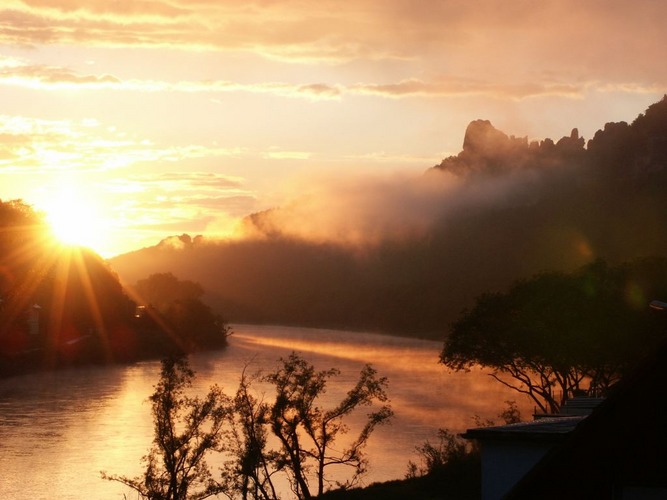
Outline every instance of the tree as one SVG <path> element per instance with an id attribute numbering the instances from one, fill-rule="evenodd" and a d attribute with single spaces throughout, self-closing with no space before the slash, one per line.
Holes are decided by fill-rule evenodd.
<path id="1" fill-rule="evenodd" d="M 38 255 L 37 246 L 42 251 L 48 239 L 49 229 L 43 214 L 34 210 L 32 206 L 19 199 L 4 202 L 0 199 L 0 255 L 7 265 L 20 263 L 29 264 L 30 260 L 25 260 L 25 252 L 31 257 Z"/>
<path id="2" fill-rule="evenodd" d="M 214 481 L 206 463 L 206 455 L 220 446 L 223 425 L 230 412 L 230 405 L 228 399 L 217 386 L 212 386 L 204 399 L 187 396 L 185 391 L 191 387 L 194 373 L 189 367 L 185 358 L 170 358 L 163 361 L 160 380 L 150 398 L 154 424 L 154 437 L 153 446 L 148 455 L 142 459 L 146 464 L 146 471 L 141 477 L 131 478 L 124 476 L 101 474 L 106 479 L 121 482 L 138 492 L 141 497 L 151 500 L 169 500 L 204 499 L 219 493 L 223 487 Z"/>
<path id="3" fill-rule="evenodd" d="M 411 461 L 408 462 L 408 470 L 406 474 L 406 479 L 414 478 L 441 472 L 453 463 L 465 460 L 477 452 L 470 443 L 463 438 L 447 429 L 442 428 L 438 430 L 438 436 L 436 445 L 427 440 L 421 445 L 414 447 L 420 457 L 421 464 L 419 465 Z"/>
<path id="4" fill-rule="evenodd" d="M 269 433 L 270 413 L 270 405 L 253 395 L 251 388 L 253 381 L 257 381 L 258 376 L 249 377 L 244 369 L 233 403 L 233 411 L 230 415 L 227 437 L 222 449 L 231 457 L 222 468 L 222 477 L 226 493 L 231 497 L 239 493 L 244 500 L 249 497 L 267 500 L 278 498 L 272 477 L 283 469 L 282 465 L 277 463 L 277 454 L 266 450 Z"/>
<path id="5" fill-rule="evenodd" d="M 517 281 L 506 293 L 487 293 L 480 296 L 471 310 L 465 311 L 452 326 L 440 357 L 442 363 L 453 370 L 464 370 L 475 364 L 492 369 L 491 376 L 505 385 L 530 397 L 543 412 L 556 412 L 565 400 L 582 390 L 594 394 L 603 394 L 649 349 L 656 344 L 663 330 L 656 322 L 656 317 L 647 307 L 648 297 L 667 286 L 667 261 L 663 259 L 646 259 L 629 264 L 611 267 L 599 260 L 570 274 L 556 272 L 539 274 L 528 280 Z"/>
<path id="6" fill-rule="evenodd" d="M 414 448 L 418 456 L 417 462 L 409 461 L 404 483 L 408 488 L 403 497 L 414 496 L 420 498 L 440 498 L 445 494 L 446 498 L 471 499 L 481 498 L 481 449 L 479 443 L 466 439 L 460 435 L 442 427 L 438 431 L 435 443 L 429 440 Z M 496 416 L 506 425 L 521 422 L 521 415 L 515 401 L 505 401 L 507 407 Z M 488 427 L 497 425 L 493 419 L 482 419 L 476 414 L 473 419 L 477 427 Z"/>
<path id="7" fill-rule="evenodd" d="M 328 381 L 340 372 L 335 369 L 316 371 L 314 366 L 293 352 L 287 359 L 282 359 L 278 369 L 258 380 L 272 384 L 275 389 L 275 400 L 266 402 L 252 395 L 251 387 L 253 380 L 244 374 L 234 401 L 235 409 L 230 441 L 233 459 L 227 463 L 223 473 L 223 479 L 230 489 L 226 493 L 232 496 L 232 489 L 243 498 L 276 499 L 273 477 L 278 473 L 286 473 L 297 498 L 312 498 L 314 494 L 321 495 L 325 490 L 327 470 L 334 465 L 352 468 L 352 477 L 346 483 L 337 485 L 346 488 L 354 485 L 368 467 L 364 449 L 374 429 L 389 420 L 393 414 L 387 403 L 386 378 L 378 378 L 375 370 L 368 365 L 363 368 L 356 384 L 336 406 L 326 409 L 318 405 L 319 399 L 325 394 Z M 377 403 L 381 406 L 367 415 L 365 424 L 356 437 L 343 449 L 338 448 L 338 438 L 350 430 L 343 420 L 356 410 Z M 277 449 L 269 449 L 267 445 L 270 434 L 277 438 L 279 445 Z M 316 486 L 310 484 L 314 478 Z"/>
<path id="8" fill-rule="evenodd" d="M 0 200 L 0 259 L 2 271 L 0 273 L 0 293 L 1 305 L 6 313 L 13 308 L 20 310 L 25 309 L 34 300 L 35 290 L 39 283 L 43 282 L 44 269 L 50 265 L 55 259 L 53 242 L 47 238 L 48 227 L 42 214 L 38 213 L 29 205 L 20 200 L 12 200 L 4 202 Z M 10 318 L 3 318 L 2 329 L 6 328 L 14 319 L 10 313 Z"/>
<path id="9" fill-rule="evenodd" d="M 152 274 L 147 278 L 138 281 L 135 286 L 135 290 L 143 302 L 151 305 L 159 311 L 163 313 L 175 302 L 181 302 L 199 300 L 203 296 L 204 291 L 200 284 L 187 280 L 180 280 L 171 273 L 167 273 L 158 273 Z"/>
<path id="10" fill-rule="evenodd" d="M 205 348 L 218 348 L 226 345 L 230 330 L 220 315 L 213 312 L 211 308 L 201 300 L 204 291 L 200 284 L 189 280 L 180 280 L 171 273 L 156 273 L 143 280 L 139 280 L 134 287 L 135 291 L 151 316 L 150 320 L 155 320 L 163 328 L 172 334 L 172 339 L 181 351 L 189 352 Z"/>
<path id="11" fill-rule="evenodd" d="M 273 372 L 265 376 L 248 377 L 244 369 L 235 397 L 230 399 L 216 386 L 211 387 L 205 398 L 189 397 L 185 392 L 191 387 L 194 375 L 184 358 L 170 358 L 163 361 L 160 380 L 151 396 L 154 430 L 153 445 L 148 455 L 143 458 L 146 468 L 143 476 L 132 478 L 102 473 L 103 478 L 124 483 L 148 500 L 172 500 L 203 499 L 220 493 L 232 498 L 276 500 L 279 496 L 273 481 L 276 474 L 287 473 L 295 494 L 300 499 L 313 497 L 309 482 L 314 476 L 317 481 L 317 495 L 324 493 L 326 479 L 325 473 L 331 464 L 352 467 L 353 477 L 343 487 L 352 486 L 366 469 L 367 461 L 363 451 L 375 427 L 388 421 L 393 413 L 387 404 L 386 379 L 377 377 L 375 370 L 369 366 L 364 367 L 357 382 L 338 405 L 328 410 L 319 407 L 316 403 L 325 392 L 328 380 L 339 372 L 335 369 L 317 372 L 311 364 L 293 353 Z M 366 422 L 355 439 L 343 450 L 334 448 L 338 437 L 349 430 L 342 420 L 355 410 L 381 402 L 381 407 L 367 415 Z M 206 463 L 206 456 L 211 452 L 222 453 L 228 458 L 221 469 L 221 481 L 215 481 Z M 274 402 L 265 401 L 254 394 L 253 382 L 273 384 L 277 393 Z M 268 445 L 271 435 L 277 438 L 278 449 L 269 449 Z"/>
<path id="12" fill-rule="evenodd" d="M 316 400 L 325 393 L 328 379 L 340 373 L 335 369 L 317 372 L 310 363 L 293 353 L 283 362 L 281 368 L 266 377 L 276 387 L 276 398 L 271 410 L 271 426 L 273 433 L 280 440 L 282 457 L 291 476 L 293 488 L 299 498 L 310 498 L 312 494 L 307 476 L 307 461 L 314 461 L 317 481 L 317 495 L 324 493 L 325 469 L 332 465 L 343 465 L 353 468 L 353 478 L 342 486 L 347 487 L 355 484 L 360 475 L 366 471 L 367 461 L 362 451 L 376 426 L 386 422 L 393 414 L 389 406 L 383 405 L 375 412 L 369 414 L 365 425 L 351 445 L 339 453 L 332 448 L 339 434 L 345 434 L 348 429 L 342 422 L 343 418 L 361 406 L 368 406 L 377 401 L 384 403 L 388 400 L 385 390 L 387 383 L 385 378 L 377 378 L 375 370 L 369 365 L 364 366 L 356 385 L 336 407 L 326 410 L 317 406 Z"/>

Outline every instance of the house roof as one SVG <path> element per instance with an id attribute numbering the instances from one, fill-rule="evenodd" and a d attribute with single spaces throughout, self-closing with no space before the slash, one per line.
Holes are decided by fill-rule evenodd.
<path id="1" fill-rule="evenodd" d="M 506 498 L 522 499 L 527 498 L 611 498 L 622 493 L 624 488 L 633 487 L 667 488 L 667 400 L 664 393 L 667 389 L 667 343 L 659 349 L 636 370 L 619 382 L 609 396 L 589 416 L 580 422 L 561 444 L 552 449 L 531 471 L 518 482 Z"/>
<path id="2" fill-rule="evenodd" d="M 586 416 L 584 415 L 573 415 L 548 418 L 542 418 L 538 420 L 527 422 L 522 422 L 508 425 L 476 428 L 467 430 L 462 436 L 467 439 L 474 439 L 482 441 L 493 440 L 524 441 L 555 442 L 559 442 L 564 441 L 566 436 L 573 431 L 576 427 Z"/>

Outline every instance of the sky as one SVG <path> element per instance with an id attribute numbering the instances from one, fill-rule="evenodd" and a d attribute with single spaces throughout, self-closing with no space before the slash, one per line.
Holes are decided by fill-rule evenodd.
<path id="1" fill-rule="evenodd" d="M 472 119 L 487 119 L 507 134 L 533 139 L 560 138 L 576 127 L 586 140 L 608 121 L 630 121 L 667 92 L 667 67 L 665 63 L 667 3 L 661 0 L 420 0 L 246 0 L 3 0 L 0 9 L 0 200 L 20 199 L 45 212 L 63 235 L 90 246 L 106 257 L 155 244 L 166 236 L 184 233 L 231 238 L 240 217 L 284 204 L 310 190 L 337 180 L 404 178 L 418 175 L 461 149 L 466 126 Z"/>

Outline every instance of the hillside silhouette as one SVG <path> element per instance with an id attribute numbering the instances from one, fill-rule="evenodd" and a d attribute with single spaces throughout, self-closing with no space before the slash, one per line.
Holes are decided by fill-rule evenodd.
<path id="1" fill-rule="evenodd" d="M 331 195 L 332 205 L 315 204 L 306 197 L 287 206 L 251 215 L 244 220 L 245 238 L 218 242 L 186 235 L 170 237 L 157 245 L 111 259 L 111 264 L 125 282 L 134 282 L 150 273 L 169 272 L 200 283 L 208 293 L 208 301 L 231 322 L 256 322 L 366 329 L 438 336 L 480 292 L 503 289 L 515 280 L 546 270 L 570 271 L 600 258 L 612 264 L 641 257 L 667 255 L 667 233 L 664 222 L 667 206 L 667 96 L 630 122 L 608 123 L 587 142 L 576 130 L 558 140 L 531 141 L 507 135 L 485 120 L 474 120 L 467 128 L 462 151 L 431 168 L 417 181 L 390 185 L 367 183 Z"/>
<path id="2" fill-rule="evenodd" d="M 195 296 L 187 301 L 171 301 L 166 312 L 136 308 L 140 304 L 126 293 L 117 276 L 100 256 L 89 249 L 59 244 L 53 237 L 42 215 L 20 200 L 0 202 L 0 377 L 21 372 L 83 364 L 125 362 L 150 357 L 156 357 L 177 351 L 189 351 L 197 348 L 220 347 L 226 343 L 225 328 Z M 197 335 L 191 334 L 192 321 L 181 327 L 188 315 L 195 315 L 199 322 Z"/>

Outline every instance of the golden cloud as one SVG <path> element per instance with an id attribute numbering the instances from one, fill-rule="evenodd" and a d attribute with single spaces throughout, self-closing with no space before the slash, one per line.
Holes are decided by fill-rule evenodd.
<path id="1" fill-rule="evenodd" d="M 667 66 L 658 63 L 667 39 L 662 20 L 667 19 L 667 3 L 650 0 L 625 1 L 617 0 L 548 0 L 535 5 L 519 0 L 463 2 L 414 2 L 410 0 L 360 0 L 353 2 L 291 0 L 287 1 L 253 0 L 242 2 L 227 0 L 137 0 L 130 2 L 55 0 L 7 0 L 0 11 L 0 44 L 21 46 L 64 45 L 95 47 L 135 47 L 204 51 L 229 51 L 310 65 L 361 61 L 377 65 L 376 75 L 400 75 L 394 80 L 339 84 L 322 82 L 300 84 L 281 82 L 244 83 L 220 80 L 205 82 L 189 81 L 173 82 L 120 79 L 113 75 L 80 75 L 63 68 L 27 66 L 4 71 L 3 82 L 43 87 L 74 86 L 93 88 L 122 88 L 146 91 L 215 92 L 244 91 L 314 99 L 339 99 L 347 93 L 392 97 L 481 95 L 509 99 L 542 96 L 580 97 L 584 92 L 607 84 L 626 92 L 663 91 L 667 80 Z M 395 71 L 400 64 L 411 68 L 412 75 Z M 481 82 L 470 81 L 470 75 L 484 75 Z"/>
<path id="2" fill-rule="evenodd" d="M 495 0 L 432 2 L 365 0 L 341 3 L 335 0 L 308 1 L 226 0 L 134 0 L 130 2 L 55 0 L 6 0 L 0 13 L 0 39 L 1 43 L 33 46 L 50 43 L 97 46 L 166 47 L 199 50 L 203 49 L 245 51 L 293 61 L 348 61 L 354 59 L 414 59 L 428 61 L 439 66 L 471 64 L 496 70 L 506 63 L 513 70 L 513 61 L 539 66 L 553 64 L 584 70 L 591 66 L 615 66 L 609 56 L 614 56 L 622 68 L 621 61 L 654 60 L 658 49 L 665 46 L 667 36 L 662 25 L 667 13 L 667 4 L 650 0 L 594 0 L 586 2 L 571 0 L 547 0 L 536 5 L 517 0 L 499 2 Z"/>
<path id="3" fill-rule="evenodd" d="M 232 221 L 257 209 L 257 201 L 253 193 L 244 188 L 241 179 L 211 172 L 184 172 L 175 171 L 166 173 L 134 175 L 111 179 L 104 182 L 104 189 L 114 200 L 116 218 L 123 221 L 128 230 L 151 231 L 162 235 L 177 232 L 204 232 L 208 229 L 219 228 L 231 230 Z"/>
<path id="4" fill-rule="evenodd" d="M 536 84 L 532 83 L 514 84 L 493 83 L 482 81 L 455 79 L 445 79 L 438 81 L 428 82 L 417 79 L 408 79 L 397 83 L 383 84 L 357 84 L 350 87 L 348 92 L 394 98 L 421 96 L 426 97 L 439 97 L 472 96 L 476 95 L 503 98 L 518 99 L 540 96 L 559 96 L 571 98 L 582 97 L 589 88 L 588 84 L 575 85 L 564 83 L 548 83 Z"/>
<path id="5" fill-rule="evenodd" d="M 414 78 L 392 83 L 359 83 L 346 86 L 339 84 L 298 84 L 283 82 L 242 83 L 218 80 L 196 81 L 122 80 L 115 76 L 107 74 L 80 74 L 66 67 L 29 64 L 23 61 L 11 58 L 0 59 L 0 84 L 18 86 L 36 89 L 51 89 L 70 88 L 104 90 L 126 90 L 142 92 L 175 92 L 196 93 L 201 92 L 216 93 L 239 92 L 273 94 L 278 96 L 314 100 L 338 100 L 347 94 L 369 95 L 389 98 L 428 97 L 484 96 L 508 99 L 519 99 L 542 96 L 557 96 L 569 98 L 582 98 L 587 91 L 619 91 L 635 93 L 656 93 L 665 89 L 665 85 L 655 84 L 644 85 L 632 82 L 605 83 L 601 82 L 581 82 L 577 84 L 562 82 L 524 83 L 503 83 L 461 78 L 440 78 L 430 82 Z"/>
<path id="6" fill-rule="evenodd" d="M 166 161 L 173 162 L 194 158 L 232 156 L 238 155 L 241 150 L 199 145 L 161 146 L 145 140 L 126 137 L 124 133 L 111 129 L 104 129 L 96 120 L 50 120 L 4 115 L 0 117 L 0 172 L 32 173 L 46 171 L 68 170 L 87 171 L 100 171 L 126 167 L 138 163 Z"/>

